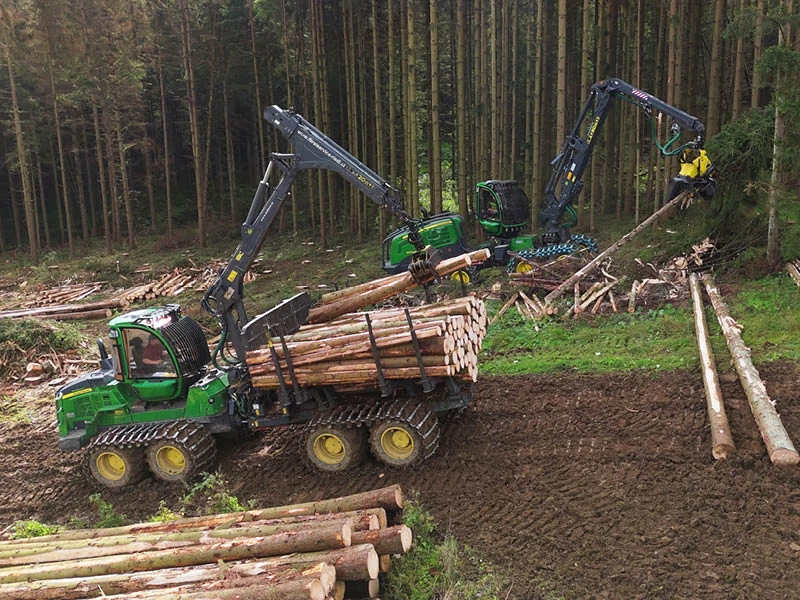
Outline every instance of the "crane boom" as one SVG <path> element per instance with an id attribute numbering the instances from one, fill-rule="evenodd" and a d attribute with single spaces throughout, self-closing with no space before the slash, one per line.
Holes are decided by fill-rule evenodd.
<path id="1" fill-rule="evenodd" d="M 598 133 L 602 128 L 615 99 L 619 98 L 641 108 L 651 120 L 654 113 L 661 113 L 670 117 L 674 121 L 671 130 L 672 137 L 662 145 L 654 138 L 656 145 L 663 154 L 669 156 L 677 155 L 688 149 L 702 151 L 705 139 L 705 129 L 701 120 L 619 79 L 612 78 L 593 84 L 587 99 L 572 130 L 567 137 L 560 152 L 552 162 L 553 170 L 545 189 L 545 206 L 539 214 L 540 224 L 546 229 L 542 237 L 544 244 L 564 243 L 569 237 L 568 227 L 561 224 L 565 213 L 569 210 L 583 187 L 583 174 L 590 160 L 598 138 Z M 681 133 L 681 127 L 695 133 L 693 139 L 673 149 Z M 700 175 L 704 175 L 709 166 L 706 159 Z"/>
<path id="2" fill-rule="evenodd" d="M 400 192 L 368 167 L 337 144 L 300 115 L 273 105 L 264 110 L 264 119 L 282 133 L 292 147 L 293 153 L 271 153 L 269 164 L 259 184 L 241 229 L 241 240 L 228 263 L 205 293 L 202 302 L 203 308 L 220 320 L 223 341 L 230 341 L 236 353 L 235 362 L 243 361 L 249 342 L 245 332 L 249 323 L 243 301 L 244 294 L 243 283 L 244 276 L 250 269 L 266 238 L 267 231 L 277 215 L 299 172 L 308 169 L 322 169 L 336 172 L 382 208 L 389 210 L 410 228 L 409 240 L 421 251 L 422 244 L 418 229 L 419 220 L 412 218 L 404 209 Z M 270 189 L 270 177 L 274 171 L 280 172 L 280 179 L 274 188 Z"/>

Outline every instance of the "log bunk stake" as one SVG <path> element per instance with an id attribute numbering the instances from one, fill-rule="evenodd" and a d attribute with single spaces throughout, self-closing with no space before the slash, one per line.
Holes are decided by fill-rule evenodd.
<path id="1" fill-rule="evenodd" d="M 765 444 L 772 463 L 779 466 L 797 465 L 800 461 L 800 457 L 783 425 L 774 405 L 767 392 L 766 387 L 751 359 L 750 349 L 745 345 L 740 332 L 741 327 L 733 318 L 710 273 L 704 273 L 702 277 L 705 288 L 717 316 L 718 321 L 722 329 L 738 375 Z"/>
<path id="2" fill-rule="evenodd" d="M 94 530 L 71 530 L 39 538 L 0 541 L 0 600 L 77 600 L 97 597 L 134 600 L 223 599 L 327 600 L 345 597 L 378 596 L 381 566 L 390 567 L 389 556 L 406 553 L 412 546 L 412 531 L 405 526 L 386 527 L 386 511 L 401 511 L 404 497 L 398 485 L 350 496 L 275 508 Z"/>
<path id="3" fill-rule="evenodd" d="M 717 460 L 730 457 L 735 450 L 723 400 L 713 353 L 710 342 L 703 304 L 702 294 L 697 274 L 691 273 L 689 280 L 693 303 L 694 317 L 697 340 L 707 401 L 707 407 L 712 438 L 712 455 Z"/>

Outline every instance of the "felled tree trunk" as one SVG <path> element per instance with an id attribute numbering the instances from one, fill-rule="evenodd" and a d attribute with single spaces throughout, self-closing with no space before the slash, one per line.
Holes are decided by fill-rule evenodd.
<path id="1" fill-rule="evenodd" d="M 707 407 L 712 437 L 712 454 L 715 459 L 727 458 L 732 455 L 735 449 L 731 434 L 720 387 L 713 353 L 710 342 L 698 276 L 692 272 L 689 279 L 693 303 L 696 334 L 707 401 Z"/>
<path id="2" fill-rule="evenodd" d="M 707 293 L 711 301 L 724 334 L 739 378 L 746 395 L 773 464 L 781 466 L 796 465 L 800 462 L 800 457 L 783 425 L 763 382 L 750 357 L 750 350 L 744 343 L 739 331 L 740 327 L 732 317 L 710 274 L 706 273 L 702 276 Z"/>

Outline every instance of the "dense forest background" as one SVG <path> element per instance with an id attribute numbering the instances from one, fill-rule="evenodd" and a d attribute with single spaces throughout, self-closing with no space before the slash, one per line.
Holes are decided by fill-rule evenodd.
<path id="1" fill-rule="evenodd" d="M 284 140 L 260 116 L 269 104 L 292 107 L 402 191 L 408 211 L 452 209 L 470 217 L 473 184 L 486 179 L 519 179 L 536 205 L 554 158 L 595 81 L 615 75 L 704 120 L 712 159 L 722 169 L 723 191 L 718 213 L 731 215 L 743 206 L 766 219 L 770 205 L 778 228 L 780 202 L 797 203 L 800 56 L 794 0 L 616 0 L 28 0 L 5 0 L 0 8 L 0 240 L 0 252 L 23 247 L 36 262 L 41 248 L 67 247 L 71 256 L 101 237 L 107 250 L 135 247 L 137 234 L 156 233 L 169 242 L 205 245 L 209 234 L 236 231 L 272 151 L 288 151 Z M 678 163 L 654 151 L 650 126 L 638 108 L 619 102 L 602 133 L 578 208 L 582 226 L 593 230 L 596 216 L 611 215 L 640 220 L 658 206 Z M 386 214 L 334 175 L 314 171 L 300 176 L 278 226 L 286 230 L 313 229 L 323 243 L 331 231 L 347 231 L 361 237 L 392 226 Z M 670 124 L 662 118 L 656 129 L 663 142 Z"/>

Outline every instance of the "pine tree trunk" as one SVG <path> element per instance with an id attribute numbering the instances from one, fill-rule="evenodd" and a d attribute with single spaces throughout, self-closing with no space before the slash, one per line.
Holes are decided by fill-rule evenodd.
<path id="1" fill-rule="evenodd" d="M 12 217 L 14 228 L 16 247 L 21 249 L 22 245 L 22 224 L 18 206 L 16 190 L 14 186 L 14 176 L 11 169 L 11 163 L 9 160 L 6 165 L 9 184 L 9 199 L 12 211 Z"/>
<path id="2" fill-rule="evenodd" d="M 97 233 L 97 220 L 96 207 L 95 188 L 89 153 L 88 137 L 86 131 L 86 127 L 84 123 L 81 127 L 82 144 L 84 149 L 84 164 L 88 182 L 87 188 L 88 192 L 89 223 L 90 229 L 90 236 L 95 237 Z M 46 217 L 45 219 L 45 226 L 47 230 Z"/>
<path id="3" fill-rule="evenodd" d="M 127 227 L 127 233 L 129 248 L 136 249 L 135 230 L 135 224 L 133 214 L 132 198 L 130 193 L 127 169 L 126 149 L 123 143 L 120 118 L 118 110 L 114 110 L 114 127 L 116 134 L 120 164 L 120 170 L 123 192 L 123 202 Z"/>
<path id="4" fill-rule="evenodd" d="M 541 144 L 543 116 L 543 90 L 544 68 L 544 0 L 537 0 L 536 33 L 536 64 L 534 82 L 534 107 L 532 145 L 533 167 L 533 208 L 531 216 L 531 225 L 532 229 L 538 228 L 538 213 L 541 208 L 539 200 L 542 195 L 543 188 L 541 156 L 543 143 Z"/>
<path id="5" fill-rule="evenodd" d="M 81 151 L 78 144 L 77 131 L 73 125 L 72 131 L 73 143 L 73 157 L 75 165 L 75 174 L 78 193 L 79 213 L 80 211 L 82 230 L 82 238 L 84 242 L 88 242 L 89 236 L 89 226 L 86 203 L 83 176 L 80 155 Z"/>
<path id="6" fill-rule="evenodd" d="M 109 119 L 104 110 L 103 120 L 105 129 L 105 146 L 107 157 L 107 164 L 109 179 L 112 202 L 111 210 L 112 222 L 112 236 L 115 244 L 119 245 L 121 242 L 121 229 L 120 198 L 117 185 L 117 172 L 115 150 L 112 135 L 112 129 L 109 123 Z"/>
<path id="7" fill-rule="evenodd" d="M 431 116 L 431 141 L 430 156 L 432 169 L 430 173 L 431 212 L 437 214 L 442 212 L 442 180 L 441 157 L 439 89 L 439 42 L 437 4 L 437 0 L 430 0 L 429 6 L 430 14 L 430 54 Z"/>
<path id="8" fill-rule="evenodd" d="M 725 0 L 714 0 L 714 14 L 709 81 L 709 97 L 708 112 L 706 122 L 706 137 L 711 138 L 719 131 L 720 123 L 720 103 L 722 68 L 722 34 L 724 27 Z"/>
<path id="9" fill-rule="evenodd" d="M 206 247 L 206 222 L 203 177 L 203 162 L 200 145 L 199 117 L 196 96 L 192 58 L 192 44 L 189 20 L 189 13 L 188 0 L 179 0 L 180 12 L 181 50 L 187 94 L 187 106 L 189 113 L 191 134 L 192 154 L 194 162 L 196 202 L 198 219 L 198 241 L 201 248 Z M 258 119 L 260 128 L 263 120 L 259 98 Z M 262 146 L 262 166 L 263 162 L 263 145 Z M 263 144 L 263 136 L 261 140 Z"/>
<path id="10" fill-rule="evenodd" d="M 373 80 L 374 124 L 374 141 L 375 163 L 380 177 L 386 177 L 385 158 L 385 135 L 383 121 L 383 103 L 381 85 L 381 75 L 380 60 L 381 54 L 379 45 L 377 0 L 372 0 L 371 7 Z M 381 241 L 385 237 L 387 228 L 386 221 L 386 211 L 379 209 L 379 234 Z"/>
<path id="11" fill-rule="evenodd" d="M 153 185 L 153 173 L 151 152 L 152 148 L 152 143 L 148 135 L 144 141 L 142 151 L 145 161 L 145 182 L 148 198 L 148 204 L 150 219 L 150 233 L 154 235 L 157 231 L 157 217 L 156 213 L 154 192 Z"/>
<path id="12" fill-rule="evenodd" d="M 414 0 L 406 0 L 407 4 L 406 22 L 407 34 L 407 45 L 406 52 L 408 77 L 407 81 L 408 97 L 407 133 L 409 152 L 407 159 L 409 166 L 409 181 L 408 186 L 410 201 L 410 212 L 414 217 L 420 213 L 418 173 L 418 146 L 417 107 L 416 92 L 417 88 L 416 79 L 416 55 L 415 48 L 416 44 L 414 28 L 415 13 L 414 6 Z"/>
<path id="13" fill-rule="evenodd" d="M 42 218 L 45 235 L 45 243 L 48 248 L 51 247 L 51 235 L 49 225 L 47 206 L 46 199 L 47 195 L 43 183 L 41 160 L 39 155 L 37 152 L 37 172 L 40 191 L 40 200 L 42 213 L 43 217 Z M 2 245 L 4 246 L 4 241 Z"/>
<path id="14" fill-rule="evenodd" d="M 223 81 L 224 129 L 225 127 L 226 151 L 226 157 L 228 188 L 229 204 L 230 220 L 233 225 L 237 225 L 237 218 L 235 202 L 236 187 L 235 160 L 232 138 L 231 125 L 228 108 L 229 106 L 227 84 L 227 74 Z"/>
<path id="15" fill-rule="evenodd" d="M 768 223 L 767 258 L 770 268 L 777 270 L 780 266 L 781 260 L 779 242 L 778 202 L 782 189 L 782 176 L 783 167 L 780 154 L 784 145 L 785 127 L 785 119 L 781 105 L 785 102 L 781 85 L 782 75 L 779 70 L 776 76 L 773 101 L 775 105 L 773 148 L 773 155 L 770 186 L 768 197 Z M 779 46 L 785 46 L 786 42 L 783 29 L 779 28 L 778 41 Z"/>
<path id="16" fill-rule="evenodd" d="M 556 146 L 554 154 L 558 152 L 566 136 L 566 103 L 567 93 L 566 89 L 567 67 L 567 0 L 559 0 L 558 9 L 558 49 L 557 90 L 557 105 Z"/>
<path id="17" fill-rule="evenodd" d="M 263 125 L 263 116 L 258 65 L 255 32 L 253 0 L 248 0 L 248 20 L 249 26 L 253 67 L 253 79 L 255 91 L 258 128 L 258 137 L 260 153 L 259 156 L 259 173 L 264 174 L 266 167 L 266 158 Z"/>
<path id="18" fill-rule="evenodd" d="M 736 120 L 741 113 L 742 105 L 742 93 L 744 66 L 744 37 L 738 34 L 736 42 L 733 91 L 732 112 L 732 120 Z M 739 15 L 745 10 L 745 0 L 739 0 Z"/>
<path id="19" fill-rule="evenodd" d="M 167 124 L 165 83 L 161 58 L 161 49 L 158 36 L 156 36 L 156 53 L 161 109 L 161 121 L 163 142 L 164 158 L 164 173 L 166 200 L 167 216 L 167 236 L 170 242 L 173 238 L 172 197 L 171 194 L 171 175 L 170 168 L 171 158 L 169 146 L 169 140 Z"/>
<path id="20" fill-rule="evenodd" d="M 765 0 L 757 0 L 756 7 L 756 12 L 755 29 L 753 35 L 753 63 L 751 89 L 751 108 L 755 108 L 760 105 L 761 75 L 757 65 L 761 57 L 763 49 L 763 23 L 766 3 Z"/>
<path id="21" fill-rule="evenodd" d="M 105 164 L 100 126 L 99 116 L 96 104 L 92 101 L 92 110 L 95 139 L 95 144 L 99 175 L 101 195 L 101 207 L 103 219 L 105 249 L 106 253 L 110 253 L 112 248 L 112 235 L 109 217 L 108 195 L 106 188 Z"/>
<path id="22" fill-rule="evenodd" d="M 51 44 L 48 36 L 47 45 L 47 58 L 54 119 L 54 126 L 56 130 L 56 134 L 61 178 L 64 211 L 69 255 L 70 259 L 74 257 L 74 250 L 73 229 L 68 187 L 66 180 L 66 166 L 64 146 L 62 138 L 60 119 L 55 82 Z"/>
<path id="23" fill-rule="evenodd" d="M 468 213 L 467 167 L 467 150 L 466 135 L 467 123 L 466 106 L 467 102 L 466 93 L 466 23 L 465 14 L 467 9 L 465 0 L 456 0 L 456 135 L 457 173 L 457 182 L 459 213 L 464 223 L 467 223 Z"/>
<path id="24" fill-rule="evenodd" d="M 29 187 L 27 159 L 24 141 L 23 132 L 11 54 L 8 42 L 5 46 L 5 56 L 7 64 L 12 103 L 12 108 L 17 150 L 17 157 L 22 184 L 24 209 L 26 219 L 30 257 L 33 264 L 38 264 L 39 258 L 39 250 L 37 242 L 37 234 L 35 214 L 35 208 Z"/>
<path id="25" fill-rule="evenodd" d="M 389 170 L 391 185 L 398 186 L 398 152 L 396 135 L 397 111 L 397 87 L 396 60 L 395 23 L 394 4 L 393 0 L 387 0 L 387 16 L 388 28 L 387 35 L 388 57 L 388 93 L 389 115 L 388 131 L 389 141 Z"/>

